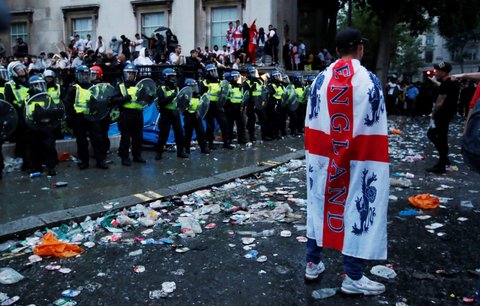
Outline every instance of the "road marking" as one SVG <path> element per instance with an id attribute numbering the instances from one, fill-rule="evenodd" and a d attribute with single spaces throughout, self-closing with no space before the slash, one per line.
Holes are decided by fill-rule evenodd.
<path id="1" fill-rule="evenodd" d="M 148 201 L 153 199 L 143 194 L 137 193 L 139 194 L 134 194 L 133 196 L 144 201 Z"/>
<path id="2" fill-rule="evenodd" d="M 151 196 L 155 198 L 163 198 L 163 195 L 157 193 L 153 191 L 148 191 L 144 193 L 149 194 L 147 195 Z"/>

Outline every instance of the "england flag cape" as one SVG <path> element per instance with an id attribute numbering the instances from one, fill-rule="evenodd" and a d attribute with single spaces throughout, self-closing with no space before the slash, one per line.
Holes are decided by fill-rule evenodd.
<path id="1" fill-rule="evenodd" d="M 305 144 L 307 175 L 307 237 L 316 240 L 318 246 L 337 249 L 346 255 L 367 259 L 387 259 L 387 233 L 386 228 L 389 191 L 389 170 L 387 121 L 382 87 L 377 77 L 362 66 L 356 59 L 347 61 L 338 60 L 318 75 L 311 87 L 307 108 L 305 131 Z"/>

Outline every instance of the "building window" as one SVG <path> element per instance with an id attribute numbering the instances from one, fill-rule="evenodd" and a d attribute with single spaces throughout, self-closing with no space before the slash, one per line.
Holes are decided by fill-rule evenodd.
<path id="1" fill-rule="evenodd" d="M 433 61 L 433 52 L 432 50 L 429 50 L 425 51 L 425 62 L 428 63 L 432 63 Z"/>
<path id="2" fill-rule="evenodd" d="M 86 35 L 89 34 L 93 37 L 93 23 L 92 18 L 73 18 L 72 21 L 72 32 L 74 36 L 78 34 L 82 38 L 86 38 Z"/>
<path id="3" fill-rule="evenodd" d="M 236 20 L 239 19 L 239 12 L 238 7 L 234 6 L 235 7 L 219 7 L 211 9 L 211 46 L 212 50 L 214 45 L 218 45 L 221 50 L 221 45 L 226 45 L 226 34 L 228 27 L 228 23 L 233 21 L 234 25 Z"/>
<path id="4" fill-rule="evenodd" d="M 435 41 L 434 40 L 434 35 L 427 35 L 426 38 L 426 45 L 429 46 L 433 46 Z"/>
<path id="5" fill-rule="evenodd" d="M 11 26 L 11 42 L 15 42 L 17 38 L 22 38 L 24 42 L 28 42 L 28 26 L 27 22 L 19 22 L 17 23 L 12 23 Z"/>
<path id="6" fill-rule="evenodd" d="M 477 50 L 474 48 L 471 48 L 467 49 L 464 55 L 464 59 L 466 60 L 470 60 L 475 61 L 477 58 Z"/>
<path id="7" fill-rule="evenodd" d="M 152 33 L 161 26 L 166 26 L 165 13 L 163 12 L 159 12 L 161 13 L 150 13 L 142 14 L 141 17 L 141 32 L 148 37 L 151 37 Z M 143 42 L 144 47 L 148 48 L 148 41 L 144 39 L 144 44 Z"/>

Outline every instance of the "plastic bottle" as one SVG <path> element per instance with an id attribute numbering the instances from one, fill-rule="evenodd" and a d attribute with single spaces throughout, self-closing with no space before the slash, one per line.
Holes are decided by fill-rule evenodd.
<path id="1" fill-rule="evenodd" d="M 52 183 L 52 187 L 57 187 L 57 188 L 61 187 L 65 187 L 68 186 L 68 182 L 58 181 L 60 182 L 54 182 Z"/>
<path id="2" fill-rule="evenodd" d="M 30 174 L 30 178 L 40 177 L 41 176 L 41 172 L 35 172 Z"/>

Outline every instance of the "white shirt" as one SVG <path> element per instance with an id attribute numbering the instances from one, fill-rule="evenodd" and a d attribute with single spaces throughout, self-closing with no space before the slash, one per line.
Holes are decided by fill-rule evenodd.
<path id="1" fill-rule="evenodd" d="M 84 45 L 82 40 L 80 39 L 77 41 L 76 41 L 74 46 L 76 47 L 77 51 L 84 51 Z"/>
<path id="2" fill-rule="evenodd" d="M 91 40 L 87 40 L 87 38 L 84 42 L 85 48 L 89 49 L 93 49 L 93 41 Z"/>
<path id="3" fill-rule="evenodd" d="M 134 51 L 138 51 L 139 52 L 143 47 L 143 42 L 144 40 L 140 38 L 139 40 L 135 39 L 133 40 L 134 46 Z"/>
<path id="4" fill-rule="evenodd" d="M 175 52 L 171 52 L 173 53 L 170 53 L 169 60 L 170 64 L 175 65 L 177 65 L 176 63 L 179 58 L 179 57 Z M 180 54 L 181 57 L 178 63 L 178 65 L 183 65 L 185 64 L 185 57 Z"/>

